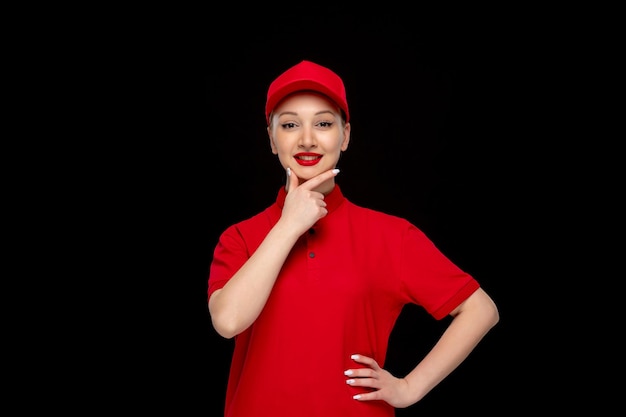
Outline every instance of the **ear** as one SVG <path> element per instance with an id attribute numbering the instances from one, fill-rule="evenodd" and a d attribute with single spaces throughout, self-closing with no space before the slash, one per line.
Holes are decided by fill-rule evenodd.
<path id="1" fill-rule="evenodd" d="M 341 151 L 345 151 L 348 147 L 350 140 L 351 127 L 350 123 L 346 123 L 344 127 L 344 138 L 341 145 Z"/>
<path id="2" fill-rule="evenodd" d="M 269 125 L 267 128 L 267 131 L 270 143 L 270 146 L 273 154 L 276 155 L 278 154 L 277 148 L 276 148 L 272 133 L 271 127 Z"/>

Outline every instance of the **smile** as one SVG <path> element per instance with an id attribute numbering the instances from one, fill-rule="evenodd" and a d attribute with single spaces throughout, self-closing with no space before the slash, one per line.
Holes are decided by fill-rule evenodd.
<path id="1" fill-rule="evenodd" d="M 301 153 L 294 156 L 294 157 L 297 163 L 302 166 L 311 166 L 315 165 L 322 159 L 322 155 L 310 153 Z"/>

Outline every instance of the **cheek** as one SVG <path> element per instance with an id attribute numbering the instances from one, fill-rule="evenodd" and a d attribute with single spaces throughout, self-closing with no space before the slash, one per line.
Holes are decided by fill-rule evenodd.
<path id="1" fill-rule="evenodd" d="M 274 136 L 273 141 L 273 152 L 278 155 L 283 155 L 290 154 L 293 149 L 293 144 L 289 137 L 281 136 L 278 137 Z"/>
<path id="2" fill-rule="evenodd" d="M 287 148 L 284 146 L 277 145 L 275 141 L 273 152 L 274 150 L 274 154 L 281 156 L 282 155 L 288 154 Z"/>
<path id="3" fill-rule="evenodd" d="M 287 151 L 284 147 L 274 146 L 273 153 L 273 154 L 277 156 L 282 165 L 285 165 L 285 162 L 290 160 L 291 158 L 291 152 Z"/>
<path id="4" fill-rule="evenodd" d="M 340 151 L 344 151 L 347 147 L 347 142 L 342 134 L 339 140 L 339 145 L 338 147 Z"/>

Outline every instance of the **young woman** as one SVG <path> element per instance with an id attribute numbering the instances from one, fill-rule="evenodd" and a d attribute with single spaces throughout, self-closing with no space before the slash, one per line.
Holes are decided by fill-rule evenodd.
<path id="1" fill-rule="evenodd" d="M 450 261 L 423 232 L 405 219 L 355 205 L 344 197 L 336 180 L 339 155 L 348 149 L 351 129 L 349 111 L 343 80 L 331 70 L 309 61 L 302 61 L 279 76 L 269 87 L 265 109 L 270 148 L 286 171 L 287 183 L 278 190 L 275 203 L 256 215 L 231 226 L 223 232 L 215 249 L 208 277 L 208 307 L 215 330 L 225 338 L 236 338 L 225 402 L 225 417 L 292 417 L 296 416 L 349 417 L 395 416 L 395 409 L 414 405 L 460 365 L 499 319 L 497 307 L 475 279 Z M 400 312 L 407 303 L 418 304 L 438 320 L 450 315 L 452 320 L 432 349 L 408 375 L 395 376 L 384 369 L 389 337 Z"/>

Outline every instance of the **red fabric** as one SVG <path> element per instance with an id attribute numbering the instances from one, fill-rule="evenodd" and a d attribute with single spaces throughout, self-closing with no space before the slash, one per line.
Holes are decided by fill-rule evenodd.
<path id="1" fill-rule="evenodd" d="M 360 366 L 349 358 L 354 352 L 370 356 L 384 367 L 390 333 L 404 305 L 411 302 L 420 305 L 436 319 L 442 319 L 479 287 L 478 281 L 451 263 L 418 228 L 403 219 L 357 206 L 346 199 L 337 185 L 325 199 L 329 213 L 298 240 L 284 265 L 264 310 L 252 326 L 236 337 L 226 396 L 226 417 L 352 417 L 391 417 L 395 409 L 382 401 L 360 402 L 351 397 L 364 389 L 347 386 L 344 370 Z M 208 296 L 223 286 L 256 249 L 279 217 L 286 193 L 281 187 L 275 204 L 253 217 L 230 227 L 222 234 L 215 249 L 208 280 Z"/>
<path id="2" fill-rule="evenodd" d="M 345 88 L 343 81 L 337 74 L 327 68 L 309 61 L 304 60 L 284 72 L 271 83 L 268 90 L 265 111 L 266 119 L 268 123 L 270 114 L 278 103 L 289 94 L 297 91 L 310 90 L 319 92 L 329 97 L 344 111 L 347 123 L 350 119 L 350 117 Z"/>

